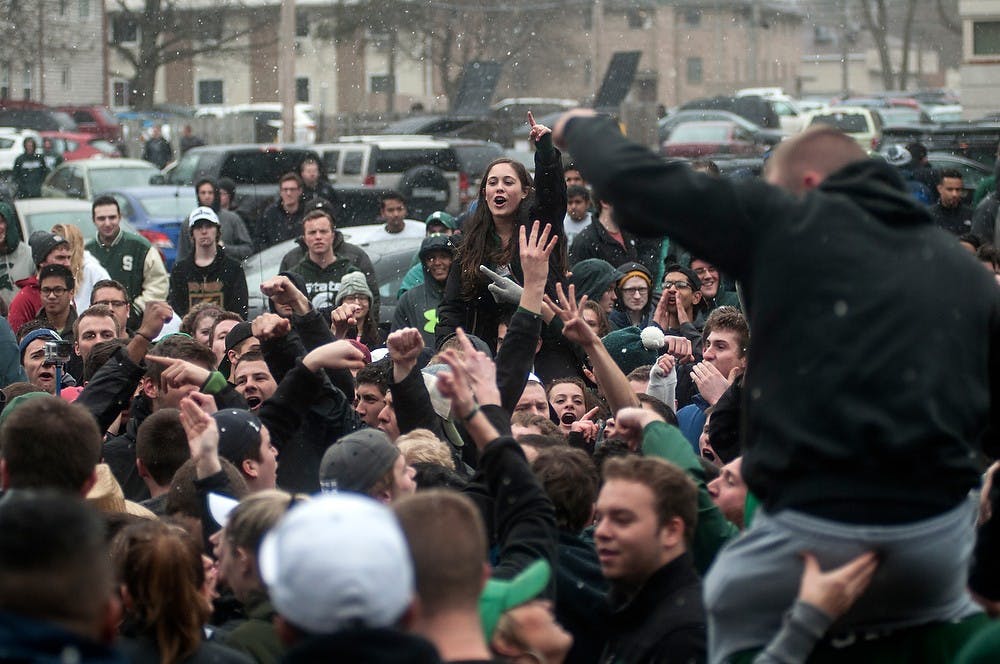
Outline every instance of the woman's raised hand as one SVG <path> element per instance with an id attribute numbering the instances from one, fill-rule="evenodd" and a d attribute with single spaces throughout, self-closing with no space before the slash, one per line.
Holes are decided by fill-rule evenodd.
<path id="1" fill-rule="evenodd" d="M 551 129 L 544 125 L 539 124 L 535 122 L 532 112 L 528 110 L 527 117 L 527 121 L 530 127 L 530 132 L 529 137 L 531 141 L 537 145 L 538 141 L 546 134 L 551 134 Z"/>

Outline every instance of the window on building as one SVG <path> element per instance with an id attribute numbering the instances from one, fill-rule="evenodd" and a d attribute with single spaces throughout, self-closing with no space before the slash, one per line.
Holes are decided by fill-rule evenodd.
<path id="1" fill-rule="evenodd" d="M 296 15 L 295 36 L 301 38 L 309 37 L 309 30 L 310 26 L 308 13 L 301 9 L 296 10 Z"/>
<path id="2" fill-rule="evenodd" d="M 370 93 L 393 93 L 395 89 L 394 78 L 389 75 L 372 75 L 370 78 Z"/>
<path id="3" fill-rule="evenodd" d="M 33 74 L 30 63 L 25 63 L 23 75 L 23 93 L 22 98 L 25 100 L 29 100 L 32 98 Z"/>
<path id="4" fill-rule="evenodd" d="M 67 10 L 68 0 L 59 0 L 59 16 L 65 16 Z"/>
<path id="5" fill-rule="evenodd" d="M 117 107 L 124 107 L 129 105 L 128 83 L 125 81 L 114 81 L 112 93 L 113 99 L 113 105 Z"/>
<path id="6" fill-rule="evenodd" d="M 64 90 L 69 90 L 71 87 L 71 70 L 68 65 L 64 65 L 61 70 L 61 85 Z"/>
<path id="7" fill-rule="evenodd" d="M 593 27 L 593 12 L 589 6 L 583 10 L 583 29 L 590 31 Z M 599 9 L 601 5 L 597 5 Z"/>
<path id="8" fill-rule="evenodd" d="M 650 27 L 651 23 L 649 14 L 645 9 L 633 8 L 626 11 L 626 18 L 629 29 L 646 29 Z"/>
<path id="9" fill-rule="evenodd" d="M 114 17 L 112 21 L 112 36 L 114 43 L 121 44 L 136 43 L 138 40 L 138 24 L 131 15 L 119 14 Z"/>
<path id="10" fill-rule="evenodd" d="M 972 29 L 973 35 L 972 54 L 977 56 L 994 55 L 1000 55 L 1000 21 L 978 21 L 973 23 Z"/>
<path id="11" fill-rule="evenodd" d="M 592 85 L 593 75 L 593 65 L 592 60 L 588 59 L 584 61 L 584 85 L 588 86 Z"/>
<path id="12" fill-rule="evenodd" d="M 89 18 L 90 14 L 90 0 L 78 0 L 79 18 L 84 19 Z"/>
<path id="13" fill-rule="evenodd" d="M 697 9 L 687 9 L 684 13 L 685 24 L 690 27 L 698 27 L 701 23 L 701 11 Z"/>
<path id="14" fill-rule="evenodd" d="M 223 91 L 223 81 L 220 79 L 213 79 L 209 80 L 202 80 L 198 82 L 198 104 L 222 104 L 224 100 Z"/>
<path id="15" fill-rule="evenodd" d="M 11 65 L 9 61 L 0 63 L 0 99 L 8 99 L 11 94 Z"/>
<path id="16" fill-rule="evenodd" d="M 687 83 L 696 85 L 703 83 L 703 63 L 702 58 L 698 57 L 687 58 L 686 65 L 686 79 Z"/>
<path id="17" fill-rule="evenodd" d="M 222 14 L 210 14 L 206 13 L 200 15 L 195 18 L 195 22 L 194 31 L 197 39 L 204 43 L 213 43 L 221 41 L 223 37 L 224 22 Z"/>
<path id="18" fill-rule="evenodd" d="M 308 103 L 310 100 L 310 80 L 306 77 L 296 78 L 296 102 Z"/>

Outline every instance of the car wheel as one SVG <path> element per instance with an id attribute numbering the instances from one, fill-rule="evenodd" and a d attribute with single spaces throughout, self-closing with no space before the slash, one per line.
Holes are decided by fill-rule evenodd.
<path id="1" fill-rule="evenodd" d="M 399 184 L 399 190 L 406 200 L 409 217 L 422 220 L 435 211 L 446 209 L 451 196 L 450 185 L 442 170 L 433 166 L 425 165 L 415 167 L 404 173 Z"/>

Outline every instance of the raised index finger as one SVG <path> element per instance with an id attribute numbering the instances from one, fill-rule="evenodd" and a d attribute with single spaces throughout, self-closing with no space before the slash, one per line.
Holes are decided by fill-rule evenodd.
<path id="1" fill-rule="evenodd" d="M 582 420 L 591 421 L 591 418 L 595 416 L 599 412 L 599 407 L 594 407 L 589 411 L 581 418 Z"/>
<path id="2" fill-rule="evenodd" d="M 179 358 L 171 358 L 159 356 L 150 355 L 146 355 L 145 359 L 150 360 L 162 364 L 166 366 L 171 366 L 181 361 Z"/>
<path id="3" fill-rule="evenodd" d="M 528 124 L 533 128 L 536 124 L 533 115 L 531 111 L 527 111 L 527 116 Z"/>

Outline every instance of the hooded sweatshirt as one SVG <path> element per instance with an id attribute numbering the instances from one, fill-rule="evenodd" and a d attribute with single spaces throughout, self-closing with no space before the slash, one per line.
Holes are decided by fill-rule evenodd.
<path id="1" fill-rule="evenodd" d="M 644 148 L 626 141 L 611 123 L 581 117 L 569 122 L 566 140 L 577 164 L 598 193 L 620 210 L 629 230 L 641 235 L 668 235 L 744 283 L 749 323 L 753 334 L 744 386 L 746 397 L 743 476 L 750 489 L 772 513 L 788 507 L 824 518 L 854 523 L 907 523 L 942 513 L 962 502 L 979 481 L 979 451 L 995 456 L 1000 450 L 1000 295 L 993 279 L 955 240 L 932 224 L 927 211 L 907 193 L 895 168 L 876 160 L 857 161 L 828 176 L 818 188 L 798 197 L 759 181 L 732 182 L 694 173 L 682 165 L 668 164 Z"/>
<path id="2" fill-rule="evenodd" d="M 424 238 L 419 253 L 424 279 L 422 283 L 403 293 L 397 302 L 392 324 L 392 331 L 407 327 L 414 327 L 420 330 L 426 344 L 429 348 L 436 344 L 437 308 L 443 296 L 445 283 L 435 281 L 423 263 L 425 256 L 435 250 L 446 250 L 453 253 L 453 246 L 449 237 L 441 235 Z"/>
<path id="3" fill-rule="evenodd" d="M 20 232 L 17 217 L 12 206 L 6 202 L 0 201 L 0 215 L 6 223 L 7 230 L 4 241 L 0 246 L 0 296 L 9 305 L 20 289 L 17 282 L 34 275 L 34 265 L 30 248 L 27 243 L 21 241 Z"/>
<path id="4" fill-rule="evenodd" d="M 177 314 L 183 316 L 195 305 L 207 302 L 223 307 L 227 311 L 236 312 L 246 319 L 248 312 L 248 293 L 245 275 L 239 262 L 227 256 L 225 250 L 218 246 L 215 258 L 212 263 L 203 267 L 196 265 L 193 255 L 175 264 L 170 276 L 170 289 L 167 301 Z"/>

